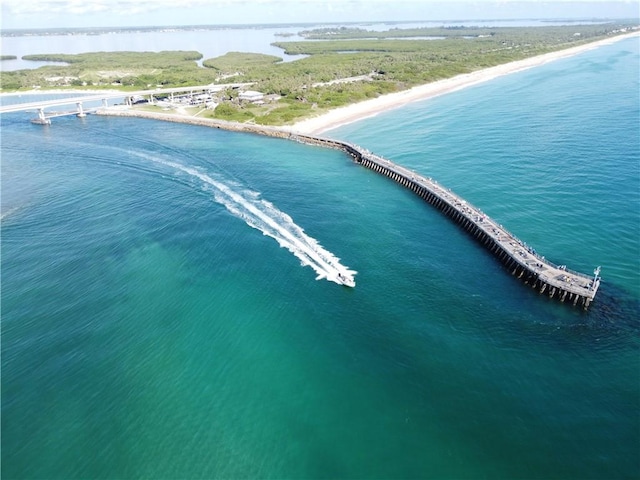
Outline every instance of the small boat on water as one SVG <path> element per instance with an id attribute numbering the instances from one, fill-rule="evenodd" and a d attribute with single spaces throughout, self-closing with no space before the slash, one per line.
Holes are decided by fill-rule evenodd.
<path id="1" fill-rule="evenodd" d="M 352 275 L 343 275 L 342 273 L 338 273 L 338 283 L 352 288 L 355 287 L 355 280 Z"/>

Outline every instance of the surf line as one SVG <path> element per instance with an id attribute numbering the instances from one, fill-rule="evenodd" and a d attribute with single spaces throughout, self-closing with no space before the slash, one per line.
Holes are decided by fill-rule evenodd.
<path id="1" fill-rule="evenodd" d="M 256 198 L 247 198 L 234 190 L 227 185 L 218 181 L 194 168 L 177 163 L 154 158 L 153 160 L 197 178 L 215 188 L 214 197 L 216 201 L 224 206 L 232 214 L 242 219 L 250 226 L 275 239 L 281 247 L 285 247 L 299 259 L 303 266 L 310 266 L 318 274 L 316 280 L 323 279 L 351 287 L 356 286 L 354 277 L 357 272 L 341 264 L 339 258 L 324 248 L 314 239 L 306 234 L 303 229 L 296 224 L 290 216 L 279 210 L 271 203 L 263 199 L 253 192 L 250 193 Z"/>

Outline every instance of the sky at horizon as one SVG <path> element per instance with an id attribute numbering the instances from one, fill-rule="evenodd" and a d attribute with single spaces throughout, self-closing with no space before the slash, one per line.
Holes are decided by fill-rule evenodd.
<path id="1" fill-rule="evenodd" d="M 640 18 L 640 7 L 637 0 L 606 1 L 594 0 L 465 0 L 452 1 L 430 0 L 145 0 L 1 0 L 1 29 L 8 29 L 153 26 L 265 24 L 335 22 L 429 21 L 499 19 L 547 19 Z"/>

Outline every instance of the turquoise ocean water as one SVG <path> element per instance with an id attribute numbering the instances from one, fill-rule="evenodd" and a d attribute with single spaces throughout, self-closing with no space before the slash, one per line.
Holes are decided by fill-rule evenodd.
<path id="1" fill-rule="evenodd" d="M 437 211 L 392 182 L 354 164 L 342 153 L 270 138 L 139 119 L 61 117 L 45 128 L 29 123 L 30 113 L 2 116 L 2 478 L 637 478 L 640 473 L 640 323 L 640 93 L 638 39 L 625 41 L 336 129 L 327 135 L 346 139 L 440 181 L 485 211 L 550 260 L 587 273 L 602 264 L 603 286 L 588 313 L 538 295 L 509 275 L 491 255 Z M 320 257 L 358 271 L 355 290 L 317 279 Z"/>

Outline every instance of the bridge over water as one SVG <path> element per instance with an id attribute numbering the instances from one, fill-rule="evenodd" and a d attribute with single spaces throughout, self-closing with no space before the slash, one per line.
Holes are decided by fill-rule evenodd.
<path id="1" fill-rule="evenodd" d="M 162 96 L 169 96 L 172 100 L 174 95 L 194 95 L 218 92 L 226 88 L 236 88 L 249 85 L 251 83 L 231 83 L 227 84 L 215 84 L 196 86 L 165 88 L 160 88 L 128 92 L 105 91 L 104 93 L 81 95 L 51 100 L 39 100 L 0 106 L 0 114 L 5 113 L 34 111 L 38 113 L 38 118 L 33 122 L 43 124 L 51 124 L 51 119 L 58 116 L 73 115 L 83 117 L 89 112 L 93 112 L 97 108 L 85 109 L 83 105 L 94 102 L 101 102 L 103 108 L 108 106 L 108 100 L 119 99 L 124 99 L 125 104 L 131 105 L 136 97 L 144 98 L 153 103 L 155 97 Z M 76 106 L 75 110 L 69 111 L 44 111 L 49 108 L 68 106 Z M 43 94 L 48 93 L 43 90 Z"/>

